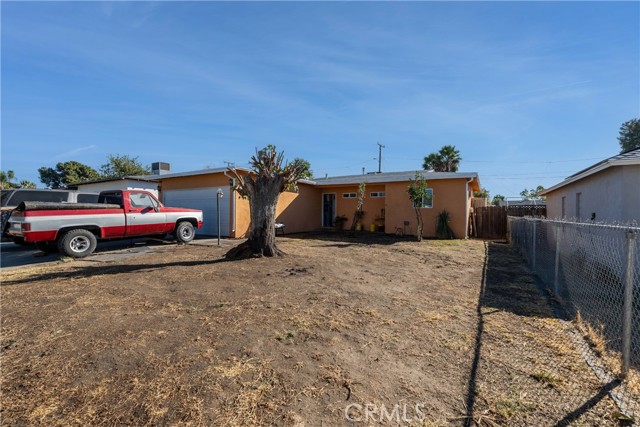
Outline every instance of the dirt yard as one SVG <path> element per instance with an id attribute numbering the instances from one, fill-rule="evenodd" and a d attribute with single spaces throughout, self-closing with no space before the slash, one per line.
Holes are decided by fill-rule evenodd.
<path id="1" fill-rule="evenodd" d="M 305 238 L 279 238 L 280 248 L 290 254 L 284 258 L 221 262 L 222 249 L 197 246 L 168 246 L 160 252 L 113 264 L 82 261 L 5 271 L 2 278 L 2 424 L 16 426 L 53 425 L 336 426 L 344 425 L 499 426 L 575 425 L 615 426 L 615 407 L 606 394 L 591 402 L 588 398 L 598 396 L 599 384 L 575 351 L 556 343 L 567 342 L 535 284 L 506 245 L 469 241 L 427 241 L 420 243 L 384 238 L 373 240 L 312 236 Z M 385 419 L 382 405 L 390 412 L 398 404 L 401 418 L 406 407 L 405 423 L 392 413 Z M 487 288 L 481 296 L 485 275 Z"/>

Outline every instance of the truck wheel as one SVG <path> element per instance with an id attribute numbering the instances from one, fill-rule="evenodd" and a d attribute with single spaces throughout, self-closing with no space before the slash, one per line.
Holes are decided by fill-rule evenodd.
<path id="1" fill-rule="evenodd" d="M 180 243 L 189 243 L 194 239 L 195 235 L 195 229 L 193 225 L 189 222 L 183 221 L 178 224 L 176 228 L 174 233 L 176 240 Z"/>
<path id="2" fill-rule="evenodd" d="M 58 240 L 58 248 L 61 253 L 74 258 L 80 258 L 85 257 L 94 252 L 97 242 L 96 236 L 90 231 L 83 229 L 77 229 L 69 231 Z"/>
<path id="3" fill-rule="evenodd" d="M 51 242 L 36 242 L 35 245 L 36 248 L 46 254 L 51 253 L 53 253 L 57 251 L 57 247 L 55 243 Z"/>

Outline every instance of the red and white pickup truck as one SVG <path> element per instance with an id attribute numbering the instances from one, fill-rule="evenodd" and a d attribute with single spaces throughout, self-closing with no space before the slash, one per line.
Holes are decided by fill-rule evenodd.
<path id="1" fill-rule="evenodd" d="M 172 233 L 180 243 L 189 243 L 195 236 L 195 228 L 202 227 L 203 215 L 201 210 L 165 207 L 150 192 L 133 190 L 101 191 L 97 204 L 30 202 L 22 202 L 12 214 L 9 220 L 8 235 L 23 238 L 25 242 L 34 242 L 39 249 L 48 252 L 56 249 L 69 256 L 78 258 L 88 256 L 95 250 L 98 239 L 116 239 L 146 236 L 164 237 L 168 233 Z"/>

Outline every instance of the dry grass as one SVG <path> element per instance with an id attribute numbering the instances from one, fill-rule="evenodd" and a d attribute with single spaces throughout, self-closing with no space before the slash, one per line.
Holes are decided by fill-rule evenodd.
<path id="1" fill-rule="evenodd" d="M 222 250 L 203 247 L 173 247 L 160 255 L 146 255 L 120 263 L 108 264 L 77 262 L 12 271 L 3 276 L 2 349 L 2 417 L 6 425 L 76 425 L 295 426 L 344 425 L 344 407 L 350 403 L 423 403 L 428 418 L 407 425 L 436 426 L 462 425 L 467 416 L 466 400 L 478 329 L 477 307 L 482 278 L 485 247 L 481 241 L 396 241 L 328 240 L 280 239 L 282 248 L 291 255 L 281 259 L 215 263 Z M 544 425 L 551 419 L 559 419 L 584 401 L 570 401 L 576 383 L 594 389 L 588 370 L 577 369 L 579 357 L 556 346 L 563 338 L 552 319 L 539 315 L 542 306 L 529 293 L 520 307 L 513 295 L 529 285 L 517 259 L 504 256 L 494 268 L 504 273 L 496 283 L 503 283 L 510 290 L 483 304 L 485 319 L 473 420 L 480 425 Z M 589 420 L 608 422 L 606 401 L 588 413 Z M 561 366 L 549 367 L 548 360 L 562 361 Z M 536 308 L 529 312 L 522 311 L 528 303 Z"/>

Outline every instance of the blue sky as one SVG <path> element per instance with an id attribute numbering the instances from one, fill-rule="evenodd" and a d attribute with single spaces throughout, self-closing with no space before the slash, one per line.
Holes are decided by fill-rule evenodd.
<path id="1" fill-rule="evenodd" d="M 135 155 L 145 163 L 168 161 L 175 172 L 223 166 L 226 160 L 243 166 L 256 148 L 274 143 L 289 156 L 309 159 L 316 176 L 353 174 L 377 169 L 377 142 L 384 143 L 383 171 L 419 169 L 425 155 L 451 143 L 462 152 L 461 172 L 479 172 L 482 185 L 492 192 L 515 197 L 524 187 L 549 186 L 576 171 L 620 151 L 616 137 L 621 122 L 640 116 L 640 2 L 507 2 L 279 3 L 219 2 L 161 3 L 125 2 L 2 2 L 2 170 L 13 169 L 19 178 L 38 182 L 37 168 L 72 159 L 98 167 L 110 153 Z"/>

